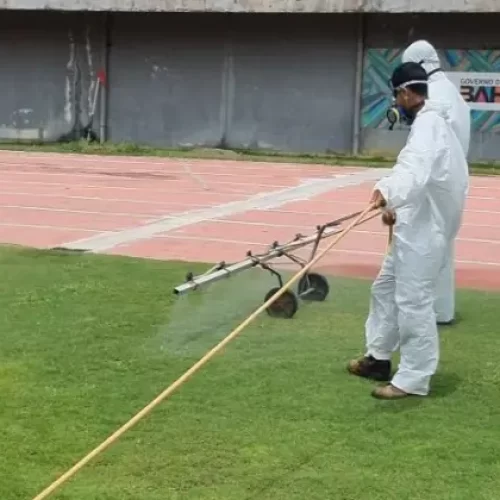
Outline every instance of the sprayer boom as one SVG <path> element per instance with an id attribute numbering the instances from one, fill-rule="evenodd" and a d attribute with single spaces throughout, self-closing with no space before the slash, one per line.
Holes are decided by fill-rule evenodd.
<path id="1" fill-rule="evenodd" d="M 268 262 L 281 257 L 285 257 L 302 267 L 312 260 L 316 254 L 319 244 L 322 240 L 342 232 L 342 223 L 360 215 L 362 212 L 357 212 L 317 227 L 315 233 L 309 236 L 298 234 L 289 242 L 281 245 L 277 242 L 273 243 L 268 251 L 262 254 L 254 255 L 248 250 L 246 259 L 236 263 L 228 264 L 221 262 L 204 273 L 198 276 L 188 273 L 185 283 L 174 288 L 174 294 L 180 296 L 215 282 L 255 267 L 260 267 L 272 273 L 278 279 L 279 287 L 271 289 L 266 296 L 270 296 L 283 286 L 283 281 L 280 273 L 271 267 Z M 315 273 L 308 273 L 298 282 L 298 294 L 303 300 L 316 301 L 324 301 L 329 291 L 328 283 L 325 277 Z M 288 318 L 294 315 L 298 307 L 297 299 L 294 293 L 287 290 L 268 310 L 269 315 Z M 294 251 L 312 244 L 312 250 L 308 261 L 292 254 Z"/>

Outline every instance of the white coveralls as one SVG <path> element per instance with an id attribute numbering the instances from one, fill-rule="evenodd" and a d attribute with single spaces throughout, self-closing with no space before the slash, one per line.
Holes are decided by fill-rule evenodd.
<path id="1" fill-rule="evenodd" d="M 439 344 L 435 313 L 433 305 L 437 280 L 447 254 L 448 243 L 456 236 L 460 226 L 468 188 L 468 165 L 461 145 L 452 128 L 448 105 L 438 101 L 427 100 L 423 108 L 418 112 L 407 140 L 390 175 L 380 180 L 375 186 L 382 194 L 387 203 L 387 208 L 396 211 L 392 250 L 385 258 L 381 270 L 372 287 L 369 315 L 366 324 L 366 336 L 367 354 L 381 360 L 390 360 L 393 352 L 399 345 L 401 357 L 399 368 L 391 383 L 396 387 L 410 394 L 428 395 L 430 380 L 437 368 L 439 356 Z"/>
<path id="2" fill-rule="evenodd" d="M 428 76 L 429 99 L 447 102 L 450 107 L 451 124 L 460 142 L 466 158 L 469 150 L 471 124 L 470 109 L 458 90 L 441 70 Z M 436 292 L 435 305 L 436 318 L 438 322 L 449 322 L 453 320 L 455 315 L 455 243 L 452 239 L 447 247 L 446 258 L 438 280 Z M 440 68 L 440 62 L 439 57 L 434 47 L 426 41 L 420 40 L 410 45 L 404 52 L 402 56 L 402 62 L 412 62 L 419 63 L 428 74 Z M 460 175 L 461 164 L 457 165 L 458 175 Z"/>

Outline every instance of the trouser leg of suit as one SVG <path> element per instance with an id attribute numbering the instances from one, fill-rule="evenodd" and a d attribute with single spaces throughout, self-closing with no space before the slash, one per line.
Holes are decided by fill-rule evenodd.
<path id="1" fill-rule="evenodd" d="M 445 261 L 442 268 L 437 282 L 436 291 L 435 303 L 434 307 L 437 321 L 441 323 L 446 323 L 452 321 L 455 315 L 455 255 L 454 240 L 449 245 L 446 252 Z"/>
<path id="2" fill-rule="evenodd" d="M 398 310 L 398 321 L 400 341 L 400 365 L 391 383 L 396 387 L 408 393 L 425 396 L 429 393 L 430 381 L 437 368 L 439 359 L 439 340 L 434 307 L 435 288 L 447 249 L 444 244 L 438 244 L 429 252 L 423 255 L 412 249 L 408 248 L 403 252 L 404 260 L 397 262 L 395 267 L 396 275 L 396 290 L 395 299 Z"/>
<path id="3" fill-rule="evenodd" d="M 379 360 L 390 360 L 393 352 L 397 347 L 399 339 L 397 307 L 395 300 L 395 296 L 396 286 L 394 268 L 394 257 L 389 253 L 385 258 L 380 271 L 371 288 L 371 293 L 369 313 L 365 326 L 366 346 L 367 350 L 366 355 L 370 355 Z"/>

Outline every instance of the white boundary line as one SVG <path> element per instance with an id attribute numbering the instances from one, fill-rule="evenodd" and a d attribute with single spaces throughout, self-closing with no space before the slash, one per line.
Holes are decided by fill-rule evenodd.
<path id="1" fill-rule="evenodd" d="M 158 234 L 154 236 L 155 238 L 164 239 L 207 241 L 217 242 L 231 244 L 240 244 L 269 247 L 271 243 L 262 243 L 213 237 L 200 236 L 184 234 L 181 229 L 163 234 Z M 59 230 L 74 230 L 94 233 L 99 235 L 103 234 L 112 235 L 121 231 L 105 231 L 97 229 L 85 228 L 79 228 L 41 224 L 10 223 L 0 221 L 0 227 L 22 227 L 36 229 Z M 456 241 L 474 243 L 500 245 L 500 240 L 465 238 L 458 237 Z M 353 229 L 352 234 L 363 234 L 386 238 L 387 233 L 382 231 L 370 231 Z M 302 230 L 311 230 L 311 226 L 290 226 L 271 224 L 266 224 L 265 227 L 287 228 L 292 229 L 296 232 Z M 254 225 L 264 225 L 257 223 L 247 223 L 235 221 L 230 222 L 239 225 L 245 224 Z M 228 222 L 223 220 L 213 219 L 212 222 Z M 295 235 L 290 233 L 290 239 Z M 496 227 L 494 226 L 482 226 L 485 227 Z"/>
<path id="2" fill-rule="evenodd" d="M 160 176 L 147 178 L 136 178 L 132 176 L 128 177 L 124 175 L 116 176 L 105 174 L 89 174 L 78 172 L 42 172 L 44 171 L 34 172 L 8 171 L 9 175 L 16 177 L 29 177 L 35 175 L 46 177 L 60 177 L 83 178 L 107 180 L 112 180 L 116 182 L 133 183 L 137 184 L 139 182 L 147 184 L 156 183 L 163 183 L 168 184 L 179 183 L 192 184 L 192 180 L 187 176 L 181 179 L 177 178 L 172 179 L 167 177 Z M 218 180 L 210 184 L 217 185 L 244 186 L 250 185 L 248 181 L 241 182 Z M 289 185 L 256 182 L 251 184 L 253 186 L 265 187 L 279 189 L 290 187 Z M 7 181 L 12 181 L 12 179 L 7 179 Z"/>
<path id="3" fill-rule="evenodd" d="M 75 167 L 52 164 L 31 166 L 24 163 L 11 164 L 7 167 L 0 162 L 0 174 L 29 175 L 60 175 L 77 174 L 81 176 L 93 176 L 130 179 L 180 181 L 190 178 L 186 171 L 187 168 L 194 173 L 205 177 L 226 178 L 246 178 L 250 179 L 256 176 L 255 170 L 249 171 L 231 169 L 231 172 L 214 172 L 212 168 L 204 167 L 192 167 L 185 161 L 179 170 L 170 167 L 161 169 L 143 169 L 129 170 L 118 167 L 104 170 L 100 165 L 90 165 L 82 167 Z M 299 177 L 304 175 L 322 177 L 329 173 L 333 175 L 345 175 L 353 172 L 344 171 L 316 172 L 303 169 L 293 173 L 293 177 Z M 265 175 L 258 175 L 259 180 L 278 180 L 286 173 L 282 171 L 269 176 L 269 169 L 261 168 Z M 179 176 L 182 178 L 170 178 L 173 176 Z"/>
<path id="4" fill-rule="evenodd" d="M 270 223 L 255 221 L 247 221 L 239 219 L 212 219 L 210 222 L 226 224 L 225 223 L 231 224 L 242 225 L 253 225 L 266 227 L 281 228 L 287 228 L 292 229 L 296 231 L 302 229 L 311 230 L 312 225 L 303 225 L 284 224 Z M 476 227 L 492 229 L 500 229 L 500 227 L 496 225 L 474 224 L 462 224 L 461 228 L 466 227 Z M 387 233 L 375 231 L 370 231 L 353 229 L 352 231 L 359 233 L 381 234 L 385 234 Z M 308 213 L 304 212 L 303 215 Z M 313 225 L 316 226 L 317 224 Z"/>
<path id="5" fill-rule="evenodd" d="M 141 220 L 148 219 L 154 220 L 154 214 L 129 213 L 117 212 L 106 212 L 82 210 L 67 209 L 48 207 L 25 206 L 11 205 L 0 205 L 0 209 L 13 209 L 21 211 L 34 211 L 49 212 L 73 214 L 85 214 L 109 217 L 128 217 Z"/>
<path id="6" fill-rule="evenodd" d="M 478 210 L 466 209 L 465 213 L 480 213 L 485 214 L 500 215 L 500 211 Z M 283 210 L 279 209 L 273 211 L 275 212 L 287 214 L 301 214 L 308 213 L 308 212 L 293 210 Z M 318 212 L 314 211 L 314 215 L 317 216 L 322 216 L 331 218 L 332 213 L 324 212 Z M 359 206 L 359 201 L 358 204 Z"/>
<path id="7" fill-rule="evenodd" d="M 238 240 L 222 240 L 214 238 L 204 237 L 180 237 L 173 235 L 169 235 L 164 238 L 178 240 L 187 239 L 195 241 L 207 241 L 231 244 L 240 244 L 264 247 L 269 248 L 269 244 L 247 242 Z M 385 253 L 382 251 L 378 252 L 374 251 L 358 250 L 332 248 L 331 253 L 338 253 L 363 256 L 369 255 L 379 257 L 384 257 Z M 460 259 L 456 259 L 456 263 L 471 265 L 479 265 L 500 267 L 500 262 L 478 261 L 472 261 Z M 346 263 L 339 263 L 340 267 Z"/>
<path id="8" fill-rule="evenodd" d="M 142 204 L 157 205 L 161 207 L 167 205 L 174 206 L 174 205 L 184 209 L 191 208 L 207 208 L 211 206 L 210 204 L 197 204 L 177 202 L 161 201 L 138 200 L 123 198 L 109 198 L 94 196 L 86 196 L 57 194 L 39 193 L 35 194 L 27 192 L 19 192 L 1 191 L 0 189 L 0 204 L 3 196 L 27 196 L 31 198 L 36 197 L 50 198 L 51 199 L 58 198 L 70 200 L 81 200 L 98 201 L 108 203 Z"/>
<path id="9" fill-rule="evenodd" d="M 18 163 L 26 168 L 24 170 L 6 169 L 2 169 L 0 164 L 0 177 L 3 173 L 21 176 L 41 175 L 46 176 L 62 176 L 69 175 L 78 177 L 123 179 L 125 182 L 150 181 L 158 181 L 167 183 L 176 182 L 188 182 L 193 179 L 191 175 L 186 175 L 186 166 L 194 174 L 205 178 L 204 182 L 206 183 L 206 179 L 223 177 L 241 179 L 245 177 L 252 178 L 256 173 L 245 173 L 243 168 L 240 172 L 231 172 L 215 173 L 211 167 L 205 167 L 206 170 L 197 170 L 184 162 L 183 168 L 177 170 L 167 169 L 148 170 L 124 172 L 118 167 L 114 169 L 105 171 L 99 171 L 100 165 L 92 166 L 89 165 L 89 172 L 83 172 L 81 171 L 75 172 L 74 168 L 49 164 L 38 167 L 36 171 L 29 171 L 24 163 Z M 215 179 L 214 184 L 231 185 L 248 185 L 249 181 L 237 182 Z M 273 181 L 277 180 L 281 176 L 277 175 L 259 175 L 258 177 L 261 182 L 265 179 Z M 473 196 L 469 195 L 467 199 L 492 200 L 498 200 L 498 197 L 491 197 Z M 500 189 L 500 186 L 477 186 L 471 185 L 470 189 Z M 277 188 L 282 188 L 289 187 L 278 184 L 268 183 L 270 184 L 254 184 L 252 185 L 267 186 Z M 332 175 L 343 175 L 342 172 L 331 171 Z M 182 176 L 182 178 L 168 178 L 176 175 Z M 60 170 L 56 172 L 50 170 L 51 167 Z M 114 177 L 113 172 L 118 172 L 121 174 Z M 143 174 L 145 178 L 138 178 L 137 176 Z M 325 172 L 317 172 L 319 177 Z M 312 172 L 308 172 L 310 176 Z"/>
<path id="10" fill-rule="evenodd" d="M 14 183 L 23 186 L 27 185 L 50 186 L 59 186 L 83 189 L 99 189 L 128 190 L 154 192 L 168 193 L 166 186 L 158 188 L 147 186 L 112 186 L 105 184 L 81 184 L 69 185 L 63 182 L 27 181 L 13 181 L 0 178 L 0 184 L 12 185 Z M 191 194 L 196 193 L 200 195 L 225 196 L 237 196 L 241 194 L 250 194 L 248 190 L 236 188 L 225 191 L 216 191 L 207 193 L 207 189 L 200 189 L 198 185 L 187 189 L 179 189 L 174 186 L 172 190 L 175 194 Z M 282 185 L 262 184 L 243 182 L 239 183 L 235 182 L 221 182 L 217 183 L 227 186 L 245 186 L 286 189 L 295 187 L 288 185 Z M 353 204 L 360 203 L 360 201 L 350 200 L 324 200 L 311 200 L 316 203 L 329 204 Z M 1 193 L 14 195 L 19 194 L 34 196 L 63 196 L 44 193 L 27 193 L 15 191 L 4 191 L 0 190 Z M 466 200 L 481 200 L 500 201 L 500 197 L 488 196 L 474 196 L 469 194 Z M 78 197 L 87 199 L 103 199 L 99 198 L 78 196 Z M 343 175 L 336 175 L 331 178 L 341 178 L 346 177 Z M 129 178 L 128 181 L 137 183 L 137 179 Z M 324 180 L 324 177 L 314 177 L 312 179 Z M 76 177 L 78 174 L 71 174 L 71 177 Z M 357 187 L 361 186 L 365 181 L 357 185 Z M 91 176 L 101 178 L 106 176 Z M 166 183 L 171 181 L 165 180 Z"/>
<path id="11" fill-rule="evenodd" d="M 57 186 L 66 189 L 71 188 L 87 190 L 92 189 L 111 190 L 142 191 L 148 193 L 162 193 L 166 196 L 174 192 L 177 194 L 192 194 L 216 197 L 229 196 L 237 197 L 241 195 L 250 194 L 247 190 L 243 190 L 239 189 L 222 191 L 212 191 L 212 192 L 201 189 L 197 186 L 192 189 L 182 190 L 177 189 L 169 191 L 165 187 L 161 188 L 156 188 L 149 186 L 138 187 L 136 186 L 112 186 L 104 184 L 80 184 L 68 185 L 68 183 L 62 182 L 25 181 L 15 183 L 22 185 Z M 8 180 L 4 180 L 0 178 L 0 184 L 12 185 L 14 182 Z M 265 185 L 262 187 L 271 187 Z M 286 186 L 289 188 L 295 186 Z M 232 185 L 228 182 L 228 186 Z"/>
<path id="12" fill-rule="evenodd" d="M 242 241 L 216 237 L 212 237 L 193 235 L 183 233 L 182 229 L 179 231 L 173 231 L 175 232 L 157 235 L 156 238 L 165 239 L 173 238 L 176 239 L 184 239 L 206 241 L 210 241 L 231 244 L 239 243 Z M 456 241 L 467 243 L 489 244 L 496 245 L 500 245 L 500 240 L 477 239 L 471 238 L 457 238 Z M 353 229 L 350 233 L 355 234 L 361 234 L 379 237 L 387 238 L 387 232 L 372 232 Z M 271 247 L 271 242 L 267 243 L 249 242 L 241 242 L 247 244 Z M 294 235 L 290 234 L 288 239 L 292 239 Z"/>
<path id="13" fill-rule="evenodd" d="M 126 198 L 112 198 L 96 196 L 69 195 L 61 194 L 39 193 L 16 191 L 4 191 L 0 190 L 0 195 L 14 196 L 43 197 L 56 198 L 71 199 L 92 200 L 110 202 L 118 202 L 147 204 L 176 204 L 185 207 L 196 207 L 200 208 L 205 207 L 207 208 L 211 205 L 205 204 L 195 204 L 191 203 L 151 201 L 147 200 L 137 200 Z M 361 204 L 361 201 L 341 200 L 308 200 L 317 203 L 323 203 L 329 205 Z M 491 200 L 498 201 L 500 206 L 500 198 L 494 197 L 477 197 L 468 195 L 467 200 Z M 175 189 L 175 194 L 192 194 L 194 190 L 183 191 Z M 67 185 L 60 183 L 47 183 L 48 185 Z M 88 187 L 96 187 L 101 188 L 101 186 L 81 186 L 75 186 L 84 188 Z M 227 194 L 233 196 L 239 196 L 234 193 L 225 193 L 221 192 L 221 194 Z M 199 194 L 206 194 L 206 190 L 198 190 Z M 282 210 L 268 210 L 271 212 L 282 212 Z M 0 184 L 3 182 L 9 184 L 9 182 L 0 180 Z M 34 182 L 37 184 L 46 184 L 44 183 Z M 492 213 L 490 211 L 483 211 L 482 212 Z M 123 189 L 131 189 L 128 186 Z M 21 182 L 22 185 L 29 183 Z M 466 211 L 471 211 L 471 209 L 466 209 Z M 163 189 L 158 191 L 164 192 Z"/>
<path id="14" fill-rule="evenodd" d="M 255 209 L 264 208 L 275 208 L 292 201 L 308 199 L 324 192 L 349 185 L 357 185 L 368 180 L 374 180 L 387 173 L 380 169 L 376 172 L 372 170 L 359 173 L 331 178 L 316 178 L 305 181 L 301 185 L 273 192 L 265 192 L 240 201 L 233 202 L 206 209 L 188 211 L 173 218 L 172 217 L 159 219 L 152 223 L 136 227 L 128 230 L 120 231 L 110 235 L 103 235 L 66 243 L 63 246 L 69 249 L 82 249 L 93 252 L 103 252 L 115 248 L 116 246 L 129 244 L 138 240 L 148 239 L 158 234 L 166 232 L 199 222 L 233 215 Z"/>
<path id="15" fill-rule="evenodd" d="M 55 230 L 66 231 L 71 231 L 95 233 L 101 234 L 106 233 L 110 233 L 113 231 L 105 231 L 93 229 L 85 228 L 80 228 L 60 226 L 40 225 L 27 224 L 17 223 L 9 223 L 0 221 L 0 227 L 21 227 L 33 229 Z"/>
<path id="16" fill-rule="evenodd" d="M 210 192 L 209 191 L 197 188 L 182 190 L 175 189 L 174 194 L 179 195 L 186 194 L 199 196 L 232 197 L 239 201 L 241 195 L 252 194 L 245 190 L 225 191 Z M 153 189 L 145 187 L 127 186 L 92 185 L 81 185 L 69 186 L 75 189 L 90 190 L 88 189 L 108 190 L 143 191 L 151 193 L 164 193 L 166 198 L 171 193 L 163 188 Z M 0 193 L 11 195 L 21 194 L 31 196 L 57 197 L 87 199 L 92 199 L 108 201 L 121 201 L 133 203 L 149 203 L 148 201 L 140 200 L 121 199 L 83 196 L 75 196 L 44 193 L 26 193 L 15 191 L 6 191 L 0 189 Z M 333 200 L 312 200 L 308 199 L 308 201 L 329 205 L 348 204 L 353 205 L 360 204 L 360 201 L 342 200 L 337 201 Z M 54 186 L 61 186 L 67 189 L 68 183 L 32 181 L 23 181 L 18 184 L 25 185 Z M 466 212 L 492 214 L 500 214 L 500 211 L 467 209 Z M 280 213 L 301 214 L 307 213 L 307 211 L 287 210 L 276 209 L 271 211 Z M 210 208 L 205 204 L 185 204 L 189 207 L 205 207 Z M 479 197 L 475 198 L 469 196 L 468 199 L 487 199 L 494 200 L 497 198 L 491 197 Z M 315 215 L 321 216 L 325 215 L 331 217 L 330 213 L 315 211 Z M 8 181 L 0 179 L 0 185 L 3 184 L 11 185 L 12 183 Z M 343 178 L 344 176 L 331 177 L 333 178 Z M 162 203 L 159 201 L 154 201 L 150 203 Z M 290 189 L 294 189 L 294 187 L 286 186 Z M 322 178 L 316 178 L 321 182 Z M 291 200 L 294 201 L 303 201 L 301 200 Z M 171 203 L 166 200 L 165 203 Z M 271 186 L 262 186 L 265 187 L 273 187 Z"/>

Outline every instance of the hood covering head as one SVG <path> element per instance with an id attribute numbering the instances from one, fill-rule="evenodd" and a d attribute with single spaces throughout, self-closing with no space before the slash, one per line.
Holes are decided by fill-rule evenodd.
<path id="1" fill-rule="evenodd" d="M 440 60 L 436 50 L 430 43 L 424 40 L 420 40 L 411 44 L 404 52 L 402 56 L 402 62 L 414 62 L 422 65 L 425 70 L 428 74 L 436 69 L 440 68 Z"/>

